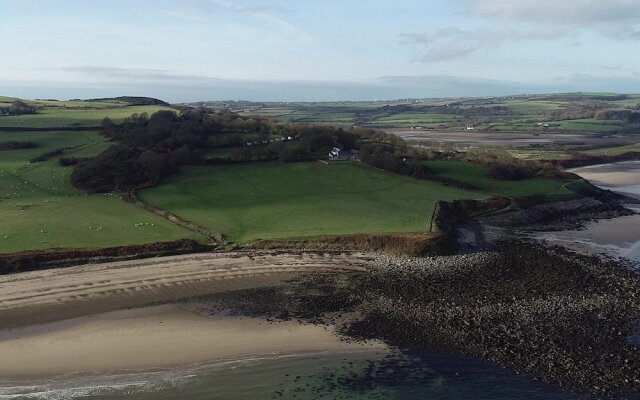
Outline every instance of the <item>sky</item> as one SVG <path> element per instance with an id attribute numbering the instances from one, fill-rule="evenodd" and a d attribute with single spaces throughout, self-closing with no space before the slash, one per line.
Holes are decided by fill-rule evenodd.
<path id="1" fill-rule="evenodd" d="M 640 93 L 640 0 L 264 0 L 0 0 L 0 95 L 30 98 L 91 98 L 124 95 L 153 96 L 172 102 L 244 99 L 258 101 L 314 101 L 476 96 L 582 91 Z"/>

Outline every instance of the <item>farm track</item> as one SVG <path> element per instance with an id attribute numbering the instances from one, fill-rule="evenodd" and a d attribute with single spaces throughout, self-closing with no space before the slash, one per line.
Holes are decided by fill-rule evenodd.
<path id="1" fill-rule="evenodd" d="M 142 200 L 135 191 L 130 191 L 124 199 L 129 202 L 147 211 L 157 215 L 172 223 L 196 233 L 205 237 L 210 240 L 214 244 L 220 244 L 225 242 L 224 238 L 222 234 L 208 229 L 207 228 L 192 222 L 183 219 L 174 214 L 160 208 L 154 206 Z"/>
<path id="2" fill-rule="evenodd" d="M 0 329 L 47 322 L 90 314 L 177 300 L 184 298 L 240 289 L 276 285 L 308 273 L 345 273 L 363 271 L 373 261 L 373 256 L 365 253 L 335 252 L 253 252 L 205 253 L 101 264 L 95 265 L 91 264 L 55 270 L 48 270 L 0 276 Z"/>

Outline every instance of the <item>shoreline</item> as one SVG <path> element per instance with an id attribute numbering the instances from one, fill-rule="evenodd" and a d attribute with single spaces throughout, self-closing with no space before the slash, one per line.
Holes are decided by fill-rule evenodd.
<path id="1" fill-rule="evenodd" d="M 107 263 L 37 271 L 0 276 L 0 329 L 39 324 L 81 316 L 174 301 L 184 298 L 233 290 L 275 286 L 310 273 L 345 273 L 362 272 L 373 260 L 373 254 L 354 252 L 304 252 L 253 251 L 248 252 L 206 253 Z"/>
<path id="2" fill-rule="evenodd" d="M 243 317 L 209 317 L 201 315 L 185 306 L 171 304 L 98 314 L 45 324 L 0 331 L 0 352 L 4 361 L 0 365 L 1 387 L 5 382 L 20 383 L 57 378 L 68 379 L 114 374 L 133 374 L 165 371 L 171 369 L 239 362 L 249 359 L 269 358 L 329 352 L 377 350 L 389 350 L 385 344 L 373 341 L 365 343 L 347 342 L 340 339 L 333 327 L 288 321 L 274 322 L 259 318 Z"/>
<path id="3" fill-rule="evenodd" d="M 620 388 L 637 390 L 640 381 L 633 378 L 640 358 L 623 343 L 636 316 L 638 293 L 637 277 L 613 264 L 547 247 L 528 244 L 468 254 L 430 258 L 397 257 L 362 253 L 274 252 L 211 254 L 110 265 L 96 265 L 12 275 L 14 294 L 0 298 L 0 305 L 19 315 L 32 317 L 45 309 L 53 322 L 0 330 L 1 377 L 28 380 L 46 377 L 104 373 L 153 370 L 266 354 L 297 354 L 346 349 L 371 349 L 382 341 L 399 346 L 412 346 L 478 359 L 564 387 L 588 389 L 596 393 L 613 393 Z M 158 302 L 159 294 L 170 294 L 173 300 L 192 297 L 193 303 L 122 310 L 141 300 Z M 231 312 L 261 317 L 219 318 Z M 541 356 L 555 365 L 553 372 L 538 362 Z M 69 309 L 86 316 L 69 320 Z M 121 309 L 110 313 L 99 311 L 104 306 Z M 346 315 L 354 316 L 344 324 L 335 324 Z M 333 333 L 338 330 L 346 335 L 346 342 Z M 201 282 L 203 272 L 214 274 Z M 287 283 L 285 277 L 302 278 Z"/>

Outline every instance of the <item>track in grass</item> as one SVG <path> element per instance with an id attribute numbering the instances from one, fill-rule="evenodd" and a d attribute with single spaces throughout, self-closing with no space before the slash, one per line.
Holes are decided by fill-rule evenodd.
<path id="1" fill-rule="evenodd" d="M 30 159 L 53 150 L 72 147 L 61 156 L 86 157 L 96 155 L 110 144 L 95 132 L 62 132 L 0 132 L 0 141 L 20 140 L 36 143 L 39 147 L 31 149 L 3 151 L 0 157 L 0 253 L 6 253 L 53 248 L 94 248 L 175 240 L 183 238 L 193 238 L 194 234 L 121 200 L 119 195 L 88 195 L 73 188 L 69 181 L 71 167 L 61 167 L 58 163 L 58 156 L 43 162 L 29 163 Z"/>
<path id="2" fill-rule="evenodd" d="M 185 168 L 182 173 L 161 185 L 141 192 L 141 198 L 153 205 L 222 233 L 233 241 L 244 242 L 260 238 L 274 238 L 378 232 L 419 232 L 424 230 L 437 201 L 467 198 L 483 198 L 483 194 L 376 170 L 356 163 L 332 163 L 328 165 L 317 162 L 291 164 L 263 163 Z"/>

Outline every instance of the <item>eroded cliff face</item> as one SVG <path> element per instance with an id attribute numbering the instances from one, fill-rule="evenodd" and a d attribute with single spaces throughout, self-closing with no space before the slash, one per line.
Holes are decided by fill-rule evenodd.
<path id="1" fill-rule="evenodd" d="M 161 242 L 146 244 L 95 249 L 54 249 L 46 251 L 26 252 L 12 254 L 0 255 L 0 274 L 12 273 L 76 265 L 86 263 L 92 263 L 168 255 L 180 254 L 206 250 L 210 248 L 193 240 L 180 240 L 171 242 Z"/>

